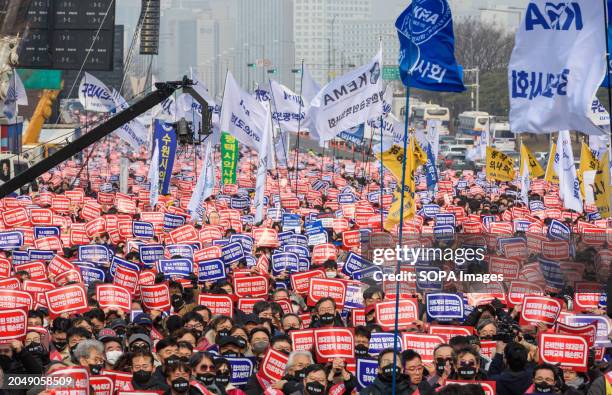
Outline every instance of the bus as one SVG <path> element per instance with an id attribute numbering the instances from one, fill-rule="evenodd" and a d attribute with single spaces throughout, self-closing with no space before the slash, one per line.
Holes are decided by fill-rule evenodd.
<path id="1" fill-rule="evenodd" d="M 490 117 L 487 112 L 467 111 L 460 114 L 457 119 L 457 131 L 459 135 L 478 136 L 489 127 L 489 121 Z"/>
<path id="2" fill-rule="evenodd" d="M 440 135 L 448 135 L 448 130 L 450 119 L 450 112 L 448 108 L 433 104 L 427 104 L 423 104 L 415 105 L 412 115 L 412 120 L 417 127 L 426 127 L 427 121 L 432 120 L 439 120 L 441 124 L 440 131 Z"/>

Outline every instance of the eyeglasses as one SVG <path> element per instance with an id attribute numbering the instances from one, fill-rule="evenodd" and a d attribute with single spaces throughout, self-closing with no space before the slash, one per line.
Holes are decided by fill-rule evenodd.
<path id="1" fill-rule="evenodd" d="M 405 370 L 409 372 L 415 372 L 422 371 L 424 367 L 423 365 L 417 365 L 419 366 L 406 367 L 406 369 Z"/>
<path id="2" fill-rule="evenodd" d="M 553 384 L 555 383 L 555 379 L 554 378 L 546 377 L 547 378 L 541 377 L 535 377 L 534 379 L 534 383 L 540 383 L 545 382 L 549 384 Z"/>
<path id="3" fill-rule="evenodd" d="M 197 329 L 201 330 L 205 327 L 200 323 L 196 323 L 198 324 L 189 325 L 185 325 L 185 328 L 188 329 Z"/>
<path id="4" fill-rule="evenodd" d="M 215 366 L 213 365 L 200 365 L 199 369 L 203 371 L 215 372 Z"/>

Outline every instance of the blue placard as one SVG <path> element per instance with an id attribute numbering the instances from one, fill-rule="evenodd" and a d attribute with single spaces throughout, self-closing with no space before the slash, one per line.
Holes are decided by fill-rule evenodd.
<path id="1" fill-rule="evenodd" d="M 291 272 L 295 272 L 299 271 L 299 258 L 297 254 L 290 252 L 277 252 L 272 255 L 272 271 L 273 275 L 278 275 L 284 271 Z"/>
<path id="2" fill-rule="evenodd" d="M 311 263 L 309 258 L 301 257 L 299 257 L 299 267 L 298 271 L 301 272 L 307 271 L 310 270 L 310 263 Z"/>
<path id="3" fill-rule="evenodd" d="M 91 262 L 83 261 L 73 261 L 72 263 L 75 265 L 79 266 L 79 268 L 84 267 L 88 267 L 93 268 L 97 267 L 95 263 Z"/>
<path id="4" fill-rule="evenodd" d="M 213 281 L 226 278 L 225 266 L 222 260 L 218 259 L 208 260 L 202 261 L 198 263 L 198 281 L 201 282 Z"/>
<path id="5" fill-rule="evenodd" d="M 517 232 L 527 232 L 530 224 L 530 221 L 517 219 L 518 220 L 514 220 L 514 231 Z"/>
<path id="6" fill-rule="evenodd" d="M 454 226 L 450 225 L 435 225 L 433 229 L 433 232 L 436 240 L 451 240 L 454 238 L 455 230 Z"/>
<path id="7" fill-rule="evenodd" d="M 34 235 L 35 239 L 54 236 L 59 237 L 60 237 L 60 228 L 55 226 L 35 226 L 34 229 Z"/>
<path id="8" fill-rule="evenodd" d="M 30 262 L 29 255 L 27 251 L 22 251 L 14 250 L 11 257 L 13 265 L 17 265 L 26 263 Z"/>
<path id="9" fill-rule="evenodd" d="M 367 195 L 367 200 L 371 203 L 380 203 L 380 191 L 376 191 L 374 192 L 369 192 Z"/>
<path id="10" fill-rule="evenodd" d="M 423 212 L 426 217 L 431 218 L 435 218 L 436 215 L 440 213 L 440 209 L 439 205 L 435 204 L 427 204 L 423 206 Z"/>
<path id="11" fill-rule="evenodd" d="M 347 309 L 363 308 L 364 306 L 363 302 L 363 298 L 361 286 L 354 284 L 348 284 L 346 288 L 346 292 L 344 308 Z"/>
<path id="12" fill-rule="evenodd" d="M 553 218 L 548 227 L 548 237 L 553 240 L 561 240 L 568 241 L 571 235 L 571 231 L 569 227 L 563 223 Z"/>
<path id="13" fill-rule="evenodd" d="M 166 251 L 170 257 L 178 256 L 182 258 L 193 260 L 194 248 L 191 244 L 172 244 L 166 246 Z"/>
<path id="14" fill-rule="evenodd" d="M 293 231 L 286 231 L 278 233 L 277 237 L 281 246 L 288 244 L 292 241 L 295 234 Z"/>
<path id="15" fill-rule="evenodd" d="M 387 348 L 394 348 L 394 333 L 380 332 L 373 332 L 370 337 L 368 353 L 373 356 L 377 356 L 381 351 Z M 397 340 L 398 350 L 402 350 L 402 342 L 401 335 L 398 334 L 396 338 Z"/>
<path id="16" fill-rule="evenodd" d="M 230 243 L 237 242 L 241 244 L 244 252 L 245 251 L 249 252 L 253 251 L 254 239 L 250 236 L 242 234 L 232 234 L 234 235 L 230 235 L 230 240 L 229 238 Z"/>
<path id="17" fill-rule="evenodd" d="M 133 221 L 132 231 L 134 235 L 134 237 L 139 238 L 145 238 L 149 239 L 155 236 L 154 228 L 153 224 L 149 222 L 139 221 Z"/>
<path id="18" fill-rule="evenodd" d="M 111 254 L 109 250 L 106 246 L 102 245 L 81 245 L 78 249 L 78 256 L 79 260 L 99 263 L 104 262 L 109 262 Z"/>
<path id="19" fill-rule="evenodd" d="M 241 244 L 237 242 L 233 242 L 228 244 L 221 247 L 222 254 L 221 258 L 225 264 L 231 264 L 238 261 L 244 257 L 244 252 Z"/>
<path id="20" fill-rule="evenodd" d="M 317 180 L 313 182 L 312 187 L 313 190 L 320 191 L 329 187 L 330 184 L 329 181 L 321 180 Z"/>
<path id="21" fill-rule="evenodd" d="M 110 268 L 111 275 L 114 277 L 116 268 L 117 265 L 122 266 L 131 270 L 138 272 L 141 268 L 136 264 L 132 262 L 122 259 L 117 256 L 113 256 Z"/>
<path id="22" fill-rule="evenodd" d="M 28 249 L 28 253 L 30 261 L 43 261 L 47 262 L 51 260 L 55 257 L 56 254 L 52 251 L 42 250 L 32 249 Z"/>
<path id="23" fill-rule="evenodd" d="M 287 245 L 283 246 L 283 251 L 287 252 L 291 252 L 296 254 L 300 257 L 309 258 L 309 249 L 302 245 L 298 245 L 290 244 L 292 245 Z"/>
<path id="24" fill-rule="evenodd" d="M 243 215 L 245 216 L 241 216 L 241 220 L 242 224 L 247 225 L 254 225 L 255 222 L 254 217 L 253 215 Z"/>
<path id="25" fill-rule="evenodd" d="M 228 245 L 231 242 L 227 239 L 216 239 L 218 240 L 213 240 L 212 243 L 213 246 L 220 246 L 220 247 Z"/>
<path id="26" fill-rule="evenodd" d="M 176 229 L 185 224 L 185 217 L 178 215 L 168 213 L 164 213 L 164 216 L 163 229 L 167 231 L 170 230 Z"/>
<path id="27" fill-rule="evenodd" d="M 545 207 L 543 202 L 539 200 L 530 200 L 529 203 L 529 209 L 532 211 L 541 211 L 545 210 Z"/>
<path id="28" fill-rule="evenodd" d="M 360 390 L 365 388 L 373 384 L 377 377 L 378 373 L 378 364 L 377 360 L 367 359 L 357 359 L 356 363 L 357 365 L 356 369 L 357 375 L 358 389 Z"/>
<path id="29" fill-rule="evenodd" d="M 243 210 L 248 208 L 250 204 L 250 199 L 247 197 L 233 197 L 230 202 L 230 206 L 232 209 L 236 209 Z"/>
<path id="30" fill-rule="evenodd" d="M 418 291 L 425 290 L 433 290 L 437 291 L 442 290 L 443 283 L 440 278 L 440 274 L 441 270 L 438 268 L 430 266 L 416 266 L 416 277 L 417 275 L 416 284 Z"/>
<path id="31" fill-rule="evenodd" d="M 601 219 L 601 214 L 598 212 L 594 212 L 592 213 L 587 213 L 587 219 L 588 221 L 592 221 L 596 220 Z"/>
<path id="32" fill-rule="evenodd" d="M 88 267 L 84 266 L 80 266 L 80 270 L 84 283 L 91 284 L 96 281 L 105 282 L 105 274 L 103 269 L 97 268 Z"/>
<path id="33" fill-rule="evenodd" d="M 435 320 L 440 321 L 448 321 L 456 319 L 463 319 L 464 315 L 464 309 L 463 300 L 460 295 L 449 293 L 431 293 L 426 295 L 427 315 L 431 321 Z"/>
<path id="34" fill-rule="evenodd" d="M 559 262 L 543 258 L 539 258 L 539 264 L 540 270 L 547 284 L 552 287 L 559 289 L 564 287 L 564 281 L 563 274 L 561 270 Z"/>
<path id="35" fill-rule="evenodd" d="M 323 224 L 321 220 L 314 220 L 316 221 L 311 221 L 306 223 L 305 226 L 305 232 L 304 232 L 307 236 L 314 233 L 317 233 L 324 230 Z"/>
<path id="36" fill-rule="evenodd" d="M 308 236 L 308 245 L 311 246 L 327 243 L 328 241 L 328 233 L 326 230 L 322 229 L 321 230 L 314 232 L 310 233 Z"/>
<path id="37" fill-rule="evenodd" d="M 371 278 L 377 281 L 381 281 L 382 277 L 382 272 L 381 267 L 373 265 L 360 270 L 354 271 L 351 275 L 352 280 L 360 280 L 368 278 Z M 380 275 L 376 275 L 377 272 Z"/>
<path id="38" fill-rule="evenodd" d="M 246 255 L 245 258 L 246 262 L 247 262 L 246 266 L 249 268 L 253 267 L 256 265 L 257 261 L 254 257 L 250 255 Z"/>
<path id="39" fill-rule="evenodd" d="M 483 216 L 482 218 L 482 222 L 484 226 L 488 227 L 490 223 L 496 222 L 496 217 L 494 216 Z"/>
<path id="40" fill-rule="evenodd" d="M 282 216 L 282 224 L 283 230 L 287 230 L 300 229 L 301 227 L 301 217 L 299 214 L 285 213 Z"/>
<path id="41" fill-rule="evenodd" d="M 498 247 L 499 251 L 503 251 L 505 246 L 506 245 L 516 243 L 526 243 L 526 239 L 522 237 L 511 237 L 507 238 L 499 238 L 498 241 Z"/>
<path id="42" fill-rule="evenodd" d="M 347 193 L 342 193 L 338 194 L 337 199 L 338 203 L 341 204 L 351 204 L 356 202 L 356 198 L 354 194 L 351 192 Z"/>
<path id="43" fill-rule="evenodd" d="M 150 265 L 155 264 L 159 260 L 164 258 L 164 246 L 160 244 L 154 245 L 140 245 L 139 248 L 140 260 L 144 263 Z"/>
<path id="44" fill-rule="evenodd" d="M 440 213 L 435 215 L 435 225 L 439 226 L 444 225 L 446 225 L 455 226 L 456 220 L 455 215 L 452 213 Z"/>
<path id="45" fill-rule="evenodd" d="M 19 248 L 23 245 L 24 239 L 22 231 L 9 231 L 7 232 L 0 232 L 0 250 L 11 250 Z"/>
<path id="46" fill-rule="evenodd" d="M 294 235 L 292 240 L 292 244 L 299 245 L 300 245 L 307 248 L 308 245 L 307 238 L 305 235 L 297 234 L 295 235 Z"/>
<path id="47" fill-rule="evenodd" d="M 249 379 L 253 373 L 254 367 L 254 362 L 249 358 L 235 358 L 231 357 L 227 359 L 231 367 L 231 374 L 230 383 L 236 386 L 241 386 L 246 385 Z"/>
<path id="48" fill-rule="evenodd" d="M 168 278 L 176 276 L 185 278 L 188 277 L 193 270 L 192 261 L 188 259 L 163 259 L 158 261 L 156 265 L 159 273 L 164 273 L 165 277 Z"/>
<path id="49" fill-rule="evenodd" d="M 342 268 L 343 273 L 350 276 L 353 272 L 364 269 L 367 267 L 374 265 L 371 262 L 359 255 L 351 251 L 348 255 Z"/>

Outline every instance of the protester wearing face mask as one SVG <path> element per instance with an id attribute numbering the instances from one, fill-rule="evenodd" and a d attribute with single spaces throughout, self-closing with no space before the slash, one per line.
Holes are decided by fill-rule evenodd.
<path id="1" fill-rule="evenodd" d="M 563 368 L 563 378 L 566 386 L 574 393 L 586 393 L 589 383 L 588 378 L 585 374 L 576 372 L 576 371 L 570 368 Z"/>
<path id="2" fill-rule="evenodd" d="M 263 357 L 264 353 L 270 345 L 270 333 L 267 329 L 263 328 L 254 328 L 249 334 L 249 340 L 251 352 L 258 358 Z"/>
<path id="3" fill-rule="evenodd" d="M 157 391 L 161 390 L 165 391 L 169 388 L 165 380 L 161 380 L 153 374 L 155 369 L 153 356 L 150 352 L 142 351 L 136 351 L 130 355 L 130 364 L 132 376 L 132 384 L 135 390 L 144 390 Z"/>
<path id="4" fill-rule="evenodd" d="M 51 344 L 50 348 L 51 354 L 55 354 L 55 357 L 52 359 L 58 360 L 58 359 L 62 360 L 69 357 L 69 351 L 67 339 L 67 330 L 69 326 L 70 322 L 69 320 L 61 317 L 57 317 L 59 318 L 54 319 L 50 328 L 51 338 Z"/>
<path id="5" fill-rule="evenodd" d="M 210 391 L 217 395 L 223 393 L 221 389 L 215 384 L 216 370 L 213 355 L 207 352 L 200 352 L 193 355 L 190 362 L 192 369 L 192 374 L 193 378 L 204 385 Z"/>
<path id="6" fill-rule="evenodd" d="M 458 351 L 457 354 L 457 358 L 454 365 L 454 373 L 452 378 L 471 381 L 474 380 L 486 380 L 486 373 L 480 370 L 480 356 L 473 349 L 468 347 Z"/>
<path id="7" fill-rule="evenodd" d="M 558 394 L 562 383 L 559 383 L 557 379 L 557 373 L 554 366 L 547 364 L 542 364 L 535 368 L 533 375 L 533 385 L 524 393 L 529 394 Z"/>
<path id="8" fill-rule="evenodd" d="M 76 327 L 72 327 L 67 331 L 67 336 L 69 355 L 62 361 L 70 365 L 78 365 L 78 359 L 74 355 L 77 345 L 81 342 L 91 338 L 91 333 L 86 330 L 87 329 Z"/>
<path id="9" fill-rule="evenodd" d="M 339 277 L 338 270 L 338 266 L 336 261 L 332 260 L 326 260 L 323 264 L 323 269 L 325 272 L 326 278 L 335 278 Z"/>
<path id="10" fill-rule="evenodd" d="M 303 328 L 302 324 L 302 320 L 300 318 L 297 314 L 290 313 L 284 315 L 281 319 L 281 327 L 284 333 L 289 334 L 293 330 L 298 330 Z"/>
<path id="11" fill-rule="evenodd" d="M 408 383 L 404 378 L 401 359 L 401 355 L 398 353 L 396 354 L 393 349 L 388 348 L 380 352 L 378 356 L 378 372 L 376 378 L 372 384 L 360 391 L 360 395 L 384 395 L 391 394 L 392 383 L 395 370 L 396 386 L 397 394 L 404 394 L 408 389 Z"/>
<path id="12" fill-rule="evenodd" d="M 154 373 L 155 379 L 161 381 L 165 381 L 166 377 L 164 373 L 164 369 L 171 365 L 178 363 L 180 361 L 178 355 L 178 346 L 176 341 L 173 337 L 170 337 L 159 340 L 156 345 L 155 348 L 157 359 L 161 366 L 157 366 Z"/>
<path id="13" fill-rule="evenodd" d="M 183 341 L 179 341 L 178 344 L 178 354 L 179 358 L 182 362 L 189 363 L 190 360 L 193 353 L 193 347 L 191 343 Z"/>
<path id="14" fill-rule="evenodd" d="M 306 368 L 304 373 L 305 377 L 303 381 L 304 389 L 303 393 L 306 395 L 322 395 L 326 393 L 328 388 L 328 384 L 327 375 L 324 367 L 318 364 L 314 364 Z"/>
<path id="15" fill-rule="evenodd" d="M 219 352 L 221 356 L 228 357 L 241 357 L 245 356 L 244 351 L 246 348 L 244 343 L 244 339 L 229 335 L 227 336 L 217 338 L 217 344 L 219 347 Z"/>
<path id="16" fill-rule="evenodd" d="M 444 343 L 437 346 L 434 350 L 434 364 L 435 374 L 430 375 L 428 381 L 432 388 L 436 388 L 446 381 L 452 373 L 453 363 L 456 357 L 454 350 L 449 344 Z"/>
<path id="17" fill-rule="evenodd" d="M 79 365 L 86 368 L 89 372 L 90 375 L 99 375 L 104 367 L 105 362 L 104 353 L 104 346 L 99 340 L 84 340 L 78 344 L 73 354 Z"/>
<path id="18" fill-rule="evenodd" d="M 36 330 L 28 330 L 24 343 L 24 349 L 32 355 L 41 365 L 44 369 L 48 365 L 50 361 L 48 349 L 48 338 L 42 336 L 46 335 L 44 329 L 40 329 L 40 332 Z"/>
<path id="19" fill-rule="evenodd" d="M 413 350 L 407 350 L 402 353 L 402 363 L 405 375 L 407 378 L 408 390 L 408 394 L 417 393 L 421 395 L 433 395 L 434 391 L 426 379 L 425 374 L 427 373 L 421 357 L 418 353 Z"/>
<path id="20" fill-rule="evenodd" d="M 193 310 L 196 305 L 193 301 L 193 293 L 189 298 L 185 289 L 184 291 L 182 284 L 174 281 L 170 281 L 168 285 L 169 286 L 170 300 L 174 313 L 182 317 L 189 312 Z"/>
<path id="21" fill-rule="evenodd" d="M 11 374 L 42 374 L 43 370 L 43 367 L 38 358 L 37 358 L 28 351 L 21 341 L 17 340 L 12 340 L 7 343 L 0 344 L 0 367 L 4 375 Z"/>
<path id="22" fill-rule="evenodd" d="M 272 384 L 272 388 L 281 390 L 286 394 L 292 394 L 296 392 L 301 392 L 303 389 L 303 382 L 305 375 L 306 368 L 314 363 L 312 356 L 308 351 L 294 351 L 289 356 L 287 364 L 285 368 L 285 374 L 282 379 Z"/>
<path id="23" fill-rule="evenodd" d="M 498 341 L 495 355 L 489 369 L 490 379 L 496 381 L 496 390 L 499 395 L 512 395 L 524 393 L 532 383 L 533 372 L 533 368 L 528 362 L 528 351 L 523 345 L 513 342 L 506 344 Z"/>
<path id="24" fill-rule="evenodd" d="M 131 335 L 128 339 L 128 346 L 130 351 L 134 352 L 138 351 L 142 351 L 151 352 L 151 346 L 152 346 L 150 337 L 144 334 L 140 333 L 136 333 Z"/>
<path id="25" fill-rule="evenodd" d="M 184 327 L 192 332 L 197 337 L 198 345 L 199 346 L 201 345 L 201 341 L 203 337 L 205 326 L 204 321 L 201 315 L 197 313 L 192 311 L 184 315 L 183 319 L 185 323 Z M 206 348 L 207 344 L 202 347 L 202 348 Z"/>
<path id="26" fill-rule="evenodd" d="M 215 383 L 221 390 L 223 392 L 228 395 L 245 395 L 245 391 L 235 387 L 230 381 L 231 379 L 231 366 L 228 361 L 224 358 L 219 358 L 215 360 L 215 366 L 216 370 L 215 374 Z"/>
<path id="27" fill-rule="evenodd" d="M 221 337 L 229 335 L 230 330 L 234 325 L 233 319 L 227 316 L 218 316 L 210 322 L 210 326 L 214 331 L 210 331 L 206 334 L 207 340 L 210 344 L 216 343 L 217 336 Z"/>
<path id="28" fill-rule="evenodd" d="M 480 339 L 485 340 L 491 340 L 497 333 L 497 325 L 493 319 L 482 319 L 479 323 L 477 327 L 477 331 Z"/>
<path id="29" fill-rule="evenodd" d="M 165 370 L 165 381 L 169 388 L 164 393 L 164 395 L 181 395 L 190 393 L 191 385 L 190 387 L 191 368 L 189 365 L 182 362 L 178 362 L 167 366 Z"/>
<path id="30" fill-rule="evenodd" d="M 338 314 L 336 309 L 336 305 L 335 301 L 331 298 L 326 297 L 319 300 L 315 305 L 314 312 L 317 316 L 313 315 L 313 319 L 311 324 L 311 328 L 334 327 L 341 327 L 345 326 Z"/>
<path id="31" fill-rule="evenodd" d="M 356 326 L 355 329 L 355 336 L 354 340 L 355 350 L 355 357 L 361 359 L 365 359 L 370 358 L 369 351 L 369 344 L 371 336 L 371 331 L 364 326 Z"/>
<path id="32" fill-rule="evenodd" d="M 106 369 L 113 369 L 115 364 L 123 353 L 122 344 L 121 338 L 117 337 L 115 332 L 111 329 L 105 328 L 98 332 L 98 340 L 102 342 L 104 346 L 104 350 L 106 362 Z"/>

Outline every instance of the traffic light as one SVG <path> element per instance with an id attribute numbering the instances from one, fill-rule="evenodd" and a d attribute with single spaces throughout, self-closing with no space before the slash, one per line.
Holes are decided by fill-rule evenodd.
<path id="1" fill-rule="evenodd" d="M 247 67 L 252 68 L 256 68 L 256 63 L 247 63 Z"/>
<path id="2" fill-rule="evenodd" d="M 277 69 L 275 68 L 273 69 L 268 69 L 267 72 L 269 74 L 275 74 L 277 73 Z"/>
<path id="3" fill-rule="evenodd" d="M 301 72 L 301 69 L 292 69 L 291 72 L 295 74 L 297 74 Z"/>

